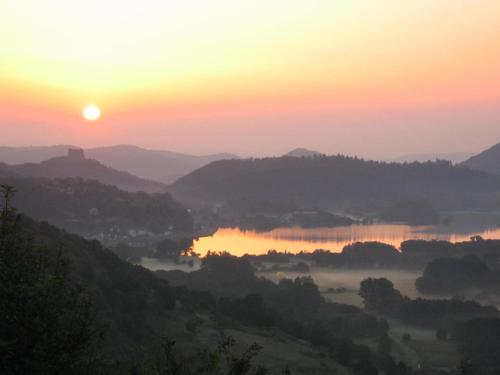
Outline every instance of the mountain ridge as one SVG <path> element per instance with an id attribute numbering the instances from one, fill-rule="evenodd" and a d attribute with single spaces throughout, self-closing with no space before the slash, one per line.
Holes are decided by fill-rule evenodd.
<path id="1" fill-rule="evenodd" d="M 474 153 L 468 152 L 449 152 L 445 153 L 416 153 L 401 155 L 395 158 L 388 159 L 387 161 L 392 162 L 404 163 L 419 162 L 423 162 L 439 160 L 448 160 L 455 164 L 458 164 L 469 158 L 474 155 Z"/>
<path id="2" fill-rule="evenodd" d="M 469 158 L 461 163 L 463 165 L 470 168 L 481 171 L 489 173 L 500 174 L 500 143 L 497 143 L 489 148 Z"/>
<path id="3" fill-rule="evenodd" d="M 454 166 L 448 161 L 403 164 L 369 161 L 357 158 L 338 155 L 309 158 L 293 158 L 289 157 L 217 161 L 199 169 L 171 184 L 167 189 L 178 199 L 186 204 L 200 204 L 223 202 L 229 199 L 252 199 L 262 201 L 277 201 L 293 203 L 299 207 L 324 207 L 331 210 L 362 209 L 366 211 L 383 209 L 399 200 L 421 198 L 428 199 L 442 209 L 488 206 L 486 196 L 500 194 L 500 177 L 473 170 L 460 166 Z"/>
<path id="4" fill-rule="evenodd" d="M 323 154 L 317 151 L 301 147 L 297 147 L 283 155 L 283 156 L 292 157 L 311 157 L 323 155 Z"/>
<path id="5" fill-rule="evenodd" d="M 173 151 L 148 149 L 137 146 L 124 144 L 110 146 L 98 147 L 83 149 L 88 157 L 97 160 L 103 164 L 118 170 L 127 172 L 142 178 L 170 184 L 176 179 L 204 165 L 216 160 L 238 158 L 238 156 L 230 153 L 220 153 L 205 155 L 191 155 Z M 81 148 L 73 145 L 57 145 L 53 146 L 27 147 L 0 147 L 0 161 L 9 164 L 16 164 L 42 162 L 48 159 L 65 155 L 68 148 Z"/>
<path id="6" fill-rule="evenodd" d="M 154 243 L 166 237 L 175 238 L 191 237 L 193 228 L 192 219 L 189 213 L 167 193 L 147 194 L 143 192 L 127 192 L 110 185 L 105 185 L 93 180 L 83 180 L 79 178 L 56 179 L 25 177 L 2 173 L 0 167 L 0 184 L 14 186 L 17 191 L 13 199 L 13 205 L 21 212 L 37 220 L 44 221 L 70 232 L 89 238 L 98 239 L 105 244 L 133 243 L 137 245 Z"/>
<path id="7" fill-rule="evenodd" d="M 95 180 L 107 185 L 112 185 L 127 191 L 144 191 L 149 193 L 161 191 L 163 186 L 160 182 L 146 180 L 126 172 L 120 171 L 104 165 L 95 159 L 91 159 L 85 158 L 82 154 L 82 157 L 61 156 L 52 158 L 38 163 L 29 163 L 9 165 L 3 163 L 3 167 L 11 171 L 17 175 L 27 177 L 50 178 L 80 178 L 88 180 Z"/>

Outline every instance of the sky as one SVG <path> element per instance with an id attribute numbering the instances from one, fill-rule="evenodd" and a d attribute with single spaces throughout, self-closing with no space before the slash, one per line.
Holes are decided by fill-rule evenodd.
<path id="1" fill-rule="evenodd" d="M 244 156 L 277 155 L 299 146 L 327 153 L 340 153 L 378 158 L 421 152 L 478 151 L 500 141 L 500 1 L 482 0 L 187 0 L 180 1 L 159 0 L 0 0 L 0 144 L 20 146 L 62 144 L 73 144 L 85 147 L 126 143 L 198 154 L 226 151 Z M 81 114 L 87 104 L 99 106 L 103 115 L 96 121 L 87 121 Z"/>

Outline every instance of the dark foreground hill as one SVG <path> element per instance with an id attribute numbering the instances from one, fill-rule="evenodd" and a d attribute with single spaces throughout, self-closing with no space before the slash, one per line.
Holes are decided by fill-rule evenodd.
<path id="1" fill-rule="evenodd" d="M 155 338 L 155 330 L 166 329 L 166 319 L 157 319 L 158 314 L 167 313 L 175 307 L 175 294 L 173 289 L 166 283 L 156 277 L 149 271 L 141 267 L 132 265 L 120 259 L 96 241 L 89 241 L 56 228 L 46 223 L 38 223 L 26 217 L 22 218 L 24 228 L 29 235 L 33 237 L 35 243 L 42 244 L 50 248 L 61 248 L 66 256 L 70 259 L 75 276 L 88 288 L 100 321 L 106 326 L 107 340 L 117 346 L 112 350 L 118 353 L 139 344 L 147 346 L 147 340 Z"/>
<path id="2" fill-rule="evenodd" d="M 438 210 L 471 208 L 478 209 L 498 208 L 500 204 L 497 198 L 500 192 L 500 177 L 458 166 L 453 166 L 450 162 L 442 161 L 404 164 L 369 161 L 343 156 L 319 156 L 310 158 L 299 158 L 289 157 L 218 161 L 201 168 L 170 185 L 168 189 L 177 198 L 192 205 L 221 203 L 231 199 L 246 199 L 258 201 L 269 201 L 289 203 L 301 207 L 320 207 L 326 209 L 354 209 L 371 212 L 382 209 L 396 202 L 411 199 L 428 199 Z"/>
<path id="3" fill-rule="evenodd" d="M 469 168 L 495 174 L 500 174 L 500 143 L 476 155 L 471 157 L 463 162 L 462 165 L 469 167 Z"/>
<path id="4" fill-rule="evenodd" d="M 22 212 L 38 220 L 43 220 L 74 233 L 87 237 L 96 238 L 106 243 L 114 243 L 121 242 L 137 245 L 144 245 L 165 237 L 190 237 L 192 230 L 192 222 L 190 214 L 168 194 L 163 193 L 150 195 L 143 192 L 126 192 L 112 186 L 102 184 L 96 181 L 87 181 L 80 179 L 49 179 L 13 176 L 0 170 L 0 184 L 15 186 L 17 191 L 13 201 L 14 205 Z"/>
<path id="5" fill-rule="evenodd" d="M 11 276 L 20 276 L 32 266 L 43 268 L 43 272 L 54 272 L 57 278 L 41 277 L 42 285 L 26 283 L 16 278 L 7 278 L 0 291 L 2 298 L 0 308 L 14 324 L 6 327 L 2 319 L 0 338 L 9 355 L 8 361 L 0 357 L 1 364 L 9 364 L 7 374 L 21 373 L 12 370 L 16 363 L 23 365 L 19 368 L 40 369 L 44 371 L 28 371 L 35 374 L 56 373 L 84 374 L 95 373 L 118 374 L 177 374 L 182 375 L 203 374 L 277 374 L 282 373 L 307 374 L 353 374 L 351 370 L 359 367 L 360 357 L 364 362 L 362 368 L 374 369 L 375 365 L 385 368 L 397 366 L 390 357 L 380 364 L 378 356 L 367 347 L 355 344 L 329 328 L 334 337 L 323 335 L 333 349 L 328 350 L 322 344 L 304 340 L 303 336 L 312 337 L 305 323 L 283 317 L 264 306 L 259 296 L 251 295 L 243 299 L 217 299 L 209 293 L 173 287 L 144 268 L 125 263 L 96 241 L 88 241 L 44 223 L 38 223 L 23 216 L 16 227 L 22 231 L 11 235 L 11 224 L 1 224 L 0 240 L 0 264 L 9 266 Z M 104 356 L 103 371 L 95 372 L 89 369 L 98 368 L 99 363 L 88 362 L 83 370 L 53 372 L 54 367 L 64 370 L 64 360 L 81 357 L 72 347 L 63 348 L 57 341 L 72 342 L 77 346 L 85 337 L 67 335 L 64 326 L 66 319 L 77 322 L 73 315 L 86 311 L 65 291 L 64 296 L 71 305 L 68 310 L 62 309 L 55 295 L 44 296 L 65 285 L 79 295 L 82 289 L 73 287 L 65 275 L 47 265 L 54 263 L 62 267 L 59 248 L 71 264 L 71 276 L 83 284 L 91 299 L 92 311 L 96 314 L 91 325 L 102 328 L 104 338 L 95 356 Z M 227 367 L 221 357 L 234 348 L 248 366 L 256 353 L 260 352 L 256 361 L 268 368 L 271 372 L 188 370 L 194 360 L 194 366 L 217 365 L 218 369 Z M 294 292 L 301 292 L 306 303 L 312 295 L 317 306 L 324 305 L 312 280 L 278 287 L 271 283 L 266 286 L 292 302 L 295 298 Z M 353 308 L 332 305 L 338 318 L 353 314 L 366 325 L 360 330 L 363 337 L 367 334 L 376 339 L 378 334 L 387 331 L 386 324 Z M 249 314 L 259 319 L 248 320 L 233 307 L 248 309 Z M 15 337 L 15 328 L 32 338 L 31 343 Z M 46 304 L 39 315 L 34 307 L 45 298 Z M 228 366 L 233 369 L 238 358 L 231 355 L 228 359 Z M 14 296 L 9 295 L 10 290 L 22 290 Z M 345 350 L 353 350 L 352 355 L 344 356 Z M 350 335 L 358 335 L 357 330 L 348 330 Z M 39 257 L 47 258 L 48 263 L 38 261 Z M 25 323 L 34 327 L 35 332 L 31 332 Z M 222 337 L 224 344 L 215 350 Z M 172 366 L 179 367 L 179 371 L 171 372 Z M 21 301 L 25 301 L 22 309 L 17 308 Z M 285 367 L 291 368 L 289 372 L 280 372 Z M 337 347 L 343 351 L 338 353 L 332 350 Z M 29 260 L 20 254 L 33 256 Z M 340 358 L 344 359 L 344 365 L 339 364 Z M 190 352 L 195 356 L 185 357 Z M 397 367 L 405 370 L 404 364 Z M 261 317 L 272 320 L 261 321 Z M 223 338 L 230 336 L 237 340 Z M 248 275 L 253 281 L 258 279 Z"/>
<path id="6" fill-rule="evenodd" d="M 3 168 L 11 170 L 15 174 L 22 176 L 49 178 L 80 178 L 88 180 L 95 180 L 107 185 L 113 185 L 123 190 L 132 191 L 156 192 L 161 190 L 163 185 L 160 183 L 143 179 L 126 172 L 122 172 L 102 164 L 99 161 L 85 158 L 82 153 L 79 157 L 65 156 L 56 157 L 37 163 L 28 163 L 12 165 L 4 165 Z"/>

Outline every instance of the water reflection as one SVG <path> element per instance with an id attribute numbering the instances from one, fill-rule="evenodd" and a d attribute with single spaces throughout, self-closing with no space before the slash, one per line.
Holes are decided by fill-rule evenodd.
<path id="1" fill-rule="evenodd" d="M 279 228 L 267 232 L 245 231 L 238 228 L 221 228 L 214 235 L 198 239 L 194 245 L 194 250 L 203 255 L 208 251 L 227 251 L 233 255 L 254 254 L 263 254 L 271 249 L 296 253 L 302 251 L 313 251 L 317 249 L 324 249 L 339 253 L 345 245 L 358 241 L 379 241 L 399 247 L 401 242 L 411 239 L 422 239 L 427 240 L 436 239 L 456 242 L 469 240 L 470 236 L 479 235 L 486 239 L 500 239 L 500 228 L 486 229 L 470 232 L 444 232 L 440 227 L 375 224 L 373 225 L 359 225 L 331 228 Z"/>

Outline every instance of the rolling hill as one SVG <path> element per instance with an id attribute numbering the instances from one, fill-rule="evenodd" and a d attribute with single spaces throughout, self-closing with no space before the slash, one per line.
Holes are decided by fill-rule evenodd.
<path id="1" fill-rule="evenodd" d="M 322 156 L 311 158 L 293 158 L 289 157 L 218 161 L 201 168 L 170 185 L 168 189 L 176 198 L 190 205 L 222 203 L 230 199 L 248 199 L 258 201 L 270 201 L 291 203 L 299 207 L 319 207 L 332 210 L 353 209 L 370 212 L 386 208 L 390 204 L 403 200 L 416 198 L 427 199 L 439 210 L 472 208 L 477 209 L 490 209 L 500 206 L 498 198 L 500 193 L 500 177 L 454 165 L 445 161 L 405 164 L 377 162 L 342 156 Z"/>
<path id="2" fill-rule="evenodd" d="M 23 227 L 27 234 L 32 237 L 35 243 L 44 245 L 49 249 L 61 248 L 72 263 L 72 267 L 75 277 L 83 282 L 92 296 L 93 304 L 99 320 L 106 325 L 106 348 L 116 355 L 123 355 L 123 351 L 131 350 L 138 344 L 151 345 L 151 340 L 155 340 L 154 330 L 165 330 L 168 325 L 168 317 L 175 304 L 175 292 L 167 283 L 159 279 L 147 270 L 123 261 L 96 241 L 88 241 L 79 236 L 63 231 L 46 223 L 39 223 L 23 215 L 22 220 Z"/>
<path id="3" fill-rule="evenodd" d="M 321 153 L 313 150 L 311 150 L 304 148 L 295 148 L 289 152 L 283 155 L 283 156 L 296 157 L 311 157 L 323 155 Z"/>
<path id="4" fill-rule="evenodd" d="M 92 305 L 98 327 L 103 329 L 104 337 L 97 348 L 104 357 L 103 371 L 98 373 L 126 374 L 135 373 L 146 374 L 159 373 L 155 371 L 136 371 L 138 366 L 149 369 L 159 364 L 157 355 L 164 336 L 175 342 L 179 360 L 184 357 L 186 352 L 191 352 L 201 357 L 200 351 L 206 347 L 216 348 L 224 334 L 237 340 L 237 351 L 242 352 L 256 342 L 263 347 L 257 362 L 270 368 L 271 373 L 281 373 L 281 369 L 288 366 L 297 374 L 353 374 L 349 369 L 341 365 L 321 347 L 285 332 L 277 327 L 262 327 L 244 324 L 225 311 L 221 311 L 212 305 L 204 306 L 204 297 L 215 303 L 216 299 L 208 293 L 171 285 L 167 280 L 144 268 L 127 263 L 95 241 L 88 241 L 76 235 L 69 234 L 46 223 L 39 223 L 23 215 L 20 222 L 24 238 L 30 238 L 29 244 L 39 245 L 49 257 L 58 257 L 60 249 L 71 262 L 72 277 L 84 285 L 92 299 Z M 190 306 L 190 296 L 201 297 L 201 301 Z M 362 311 L 355 311 L 362 317 Z M 55 352 L 54 356 L 64 354 Z M 40 322 L 46 317 L 40 316 Z M 198 357 L 189 357 L 194 360 Z"/>
<path id="5" fill-rule="evenodd" d="M 127 172 L 145 179 L 155 180 L 166 183 L 171 183 L 176 179 L 204 165 L 217 160 L 239 158 L 235 155 L 224 153 L 209 155 L 198 156 L 162 150 L 151 150 L 129 145 L 114 145 L 116 146 L 90 148 L 84 150 L 87 157 L 94 159 L 105 165 L 121 171 Z M 75 148 L 75 146 L 59 145 L 46 147 L 0 147 L 0 161 L 8 164 L 37 163 L 53 158 L 66 155 L 68 148 Z"/>
<path id="6" fill-rule="evenodd" d="M 80 178 L 88 180 L 95 180 L 107 185 L 112 185 L 127 191 L 143 191 L 151 193 L 160 191 L 164 187 L 161 183 L 154 181 L 149 181 L 138 177 L 126 172 L 122 172 L 102 164 L 98 160 L 87 159 L 82 155 L 75 156 L 62 156 L 53 158 L 37 163 L 28 163 L 12 165 L 3 165 L 2 168 L 7 169 L 20 176 L 30 177 L 51 178 Z"/>
<path id="7" fill-rule="evenodd" d="M 213 161 L 227 159 L 237 158 L 237 156 L 232 154 L 222 153 L 210 155 L 198 156 L 162 150 L 151 150 L 129 145 L 117 145 L 117 146 L 94 148 L 86 150 L 88 156 L 119 170 L 122 170 L 144 178 L 156 180 L 165 183 L 170 183 L 182 176 Z"/>
<path id="8" fill-rule="evenodd" d="M 52 158 L 66 155 L 69 148 L 77 148 L 76 146 L 68 145 L 56 145 L 52 146 L 28 147 L 14 147 L 0 146 L 0 162 L 8 164 L 37 163 Z"/>
<path id="9" fill-rule="evenodd" d="M 167 237 L 177 238 L 190 237 L 193 229 L 190 214 L 168 194 L 147 194 L 143 192 L 129 192 L 120 190 L 114 186 L 104 185 L 96 181 L 88 181 L 77 178 L 67 179 L 51 179 L 15 176 L 10 173 L 3 173 L 0 167 L 0 184 L 13 185 L 17 191 L 13 203 L 21 212 L 37 220 L 45 221 L 71 232 L 90 238 L 98 239 L 104 243 L 114 244 L 120 242 L 138 245 L 146 245 Z"/>
<path id="10" fill-rule="evenodd" d="M 471 157 L 463 162 L 462 165 L 466 166 L 473 169 L 490 173 L 500 174 L 500 142 L 490 148 L 478 154 Z"/>

